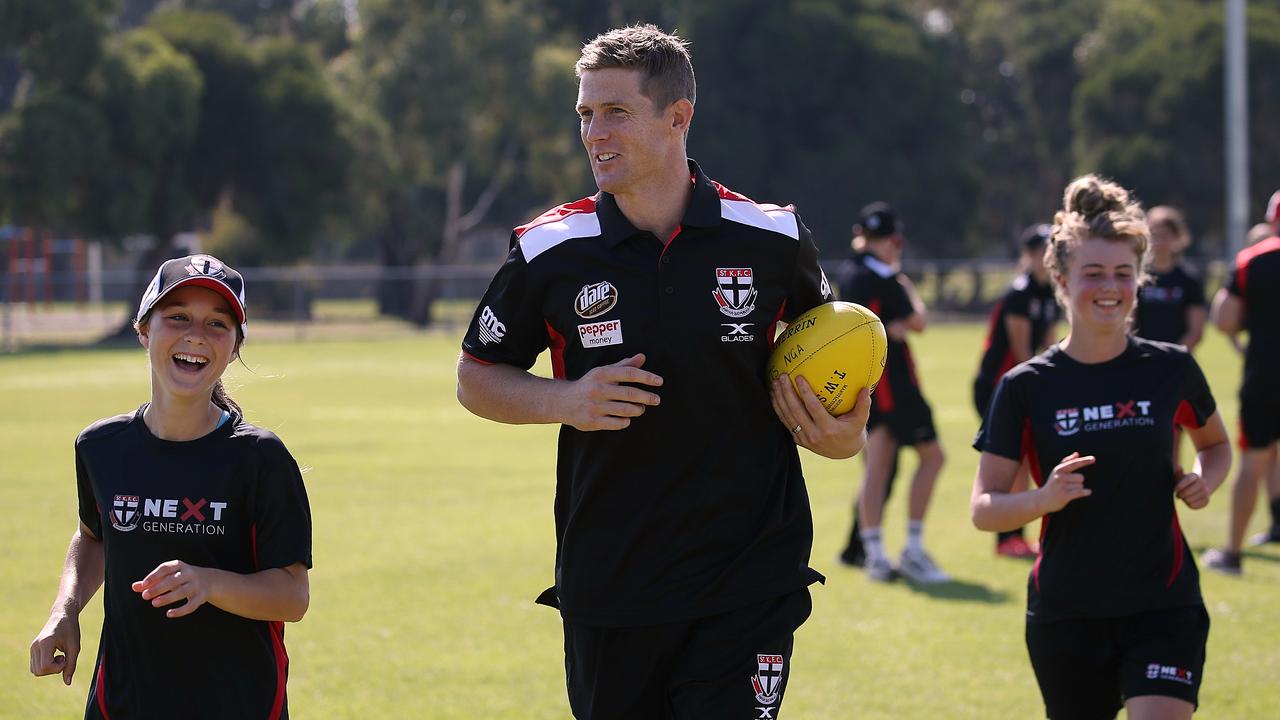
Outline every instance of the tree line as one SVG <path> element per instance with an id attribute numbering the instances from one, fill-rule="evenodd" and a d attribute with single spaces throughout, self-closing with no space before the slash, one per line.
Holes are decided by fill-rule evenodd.
<path id="1" fill-rule="evenodd" d="M 549 206 L 595 191 L 576 133 L 574 61 L 581 43 L 611 26 L 647 20 L 689 39 L 700 87 L 689 150 L 713 176 L 753 198 L 797 205 L 828 257 L 844 253 L 858 208 L 874 199 L 888 200 L 904 215 L 913 254 L 932 257 L 1011 256 L 1013 236 L 1027 223 L 1050 220 L 1066 181 L 1079 172 L 1102 172 L 1135 189 L 1145 204 L 1173 204 L 1185 209 L 1205 255 L 1223 251 L 1222 5 L 1207 0 L 629 0 L 0 0 L 0 221 L 114 241 L 139 233 L 166 239 L 185 229 L 204 229 L 216 251 L 243 265 L 373 257 L 389 268 L 455 261 L 478 230 L 516 226 Z M 1253 2 L 1249 10 L 1251 209 L 1259 217 L 1267 194 L 1280 185 L 1280 73 L 1280 6 Z M 384 312 L 429 322 L 430 291 L 415 298 L 390 284 L 379 299 Z M 140 264 L 153 268 L 172 249 L 163 241 Z"/>

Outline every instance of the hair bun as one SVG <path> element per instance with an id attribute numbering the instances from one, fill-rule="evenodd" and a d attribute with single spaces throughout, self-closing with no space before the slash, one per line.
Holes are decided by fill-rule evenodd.
<path id="1" fill-rule="evenodd" d="M 1106 213 L 1124 211 L 1130 202 L 1128 192 L 1118 184 L 1104 180 L 1093 173 L 1078 178 L 1068 185 L 1064 194 L 1064 209 L 1090 218 Z"/>

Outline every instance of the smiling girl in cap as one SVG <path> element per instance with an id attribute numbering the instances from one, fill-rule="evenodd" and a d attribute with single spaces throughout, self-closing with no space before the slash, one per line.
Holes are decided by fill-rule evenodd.
<path id="1" fill-rule="evenodd" d="M 71 540 L 58 594 L 48 621 L 31 645 L 31 672 L 38 676 L 59 673 L 70 686 L 80 650 L 79 614 L 101 584 L 104 588 L 104 622 L 85 717 L 287 718 L 287 657 L 283 641 L 283 621 L 299 621 L 308 608 L 311 537 L 309 504 L 298 466 L 281 441 L 271 432 L 248 424 L 221 384 L 221 375 L 237 356 L 247 328 L 243 276 L 209 255 L 196 255 L 164 262 L 144 293 L 134 325 L 147 352 L 151 370 L 151 400 L 133 412 L 98 421 L 81 432 L 75 445 L 80 525 Z"/>

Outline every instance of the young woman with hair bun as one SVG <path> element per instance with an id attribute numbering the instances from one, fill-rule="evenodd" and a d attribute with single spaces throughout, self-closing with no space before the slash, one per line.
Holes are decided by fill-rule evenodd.
<path id="1" fill-rule="evenodd" d="M 1123 187 L 1091 174 L 1068 185 L 1045 257 L 1059 302 L 1064 306 L 1069 325 L 1067 337 L 1038 356 L 1013 368 L 1000 380 L 974 445 L 982 453 L 971 499 L 972 522 L 983 531 L 1009 530 L 1041 517 L 1041 551 L 1029 576 L 1025 634 L 1029 655 L 1050 718 L 1112 718 L 1123 706 L 1132 720 L 1190 718 L 1197 704 L 1209 627 L 1196 565 L 1178 522 L 1175 497 L 1192 509 L 1204 508 L 1226 474 L 1232 457 L 1226 431 L 1201 370 L 1185 347 L 1131 336 L 1127 331 L 1148 256 L 1149 230 L 1143 211 Z M 1183 426 L 1198 452 L 1193 469 L 1183 474 L 1172 461 L 1174 425 Z M 1039 488 L 1025 493 L 1009 493 L 1020 463 L 1026 459 Z"/>

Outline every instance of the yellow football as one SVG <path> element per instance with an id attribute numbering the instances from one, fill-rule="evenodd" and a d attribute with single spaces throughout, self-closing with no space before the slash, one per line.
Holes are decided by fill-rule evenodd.
<path id="1" fill-rule="evenodd" d="M 858 391 L 865 387 L 874 390 L 884 370 L 887 344 L 885 329 L 879 317 L 864 306 L 848 302 L 831 302 L 816 307 L 794 319 L 777 338 L 768 365 L 769 377 L 771 381 L 781 374 L 787 373 L 794 383 L 796 376 L 804 377 L 824 407 L 835 417 L 849 411 L 854 407 Z"/>

